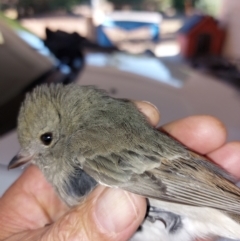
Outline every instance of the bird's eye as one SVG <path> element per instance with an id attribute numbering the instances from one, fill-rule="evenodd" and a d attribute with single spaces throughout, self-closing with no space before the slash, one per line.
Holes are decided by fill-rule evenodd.
<path id="1" fill-rule="evenodd" d="M 43 144 L 47 146 L 51 144 L 52 140 L 52 133 L 48 132 L 49 133 L 44 133 L 43 136 L 42 134 L 40 138 Z"/>

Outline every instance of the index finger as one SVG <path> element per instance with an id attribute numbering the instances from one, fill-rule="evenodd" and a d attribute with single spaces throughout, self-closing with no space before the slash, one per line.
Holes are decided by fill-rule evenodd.
<path id="1" fill-rule="evenodd" d="M 200 116 L 193 116 L 187 117 L 183 119 L 172 122 L 161 127 L 161 129 L 165 131 L 172 136 L 178 140 L 189 148 L 201 154 L 207 154 L 223 146 L 226 141 L 227 134 L 226 129 L 222 122 L 216 118 L 211 116 L 204 115 Z"/>
<path id="2" fill-rule="evenodd" d="M 139 110 L 141 112 L 145 115 L 149 122 L 152 126 L 156 127 L 159 122 L 160 118 L 160 114 L 159 111 L 156 106 L 149 102 L 145 101 L 133 101 L 133 102 Z"/>

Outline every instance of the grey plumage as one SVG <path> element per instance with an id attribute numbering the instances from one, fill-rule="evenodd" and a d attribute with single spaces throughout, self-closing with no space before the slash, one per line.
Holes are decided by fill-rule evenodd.
<path id="1" fill-rule="evenodd" d="M 70 206 L 77 205 L 93 189 L 99 184 L 120 188 L 150 198 L 150 211 L 145 223 L 163 222 L 166 226 L 160 231 L 165 232 L 165 240 L 187 241 L 194 237 L 217 236 L 217 235 L 235 239 L 240 238 L 240 190 L 233 184 L 234 178 L 223 170 L 197 154 L 189 150 L 184 146 L 165 134 L 156 130 L 149 125 L 144 115 L 140 113 L 131 101 L 109 97 L 105 92 L 90 86 L 60 85 L 43 86 L 37 88 L 27 96 L 21 108 L 18 120 L 18 137 L 22 147 L 21 156 L 31 156 L 31 161 L 39 167 L 64 201 Z M 16 160 L 9 164 L 15 167 Z M 156 237 L 148 241 L 161 240 Z M 204 219 L 203 212 L 210 218 Z"/>

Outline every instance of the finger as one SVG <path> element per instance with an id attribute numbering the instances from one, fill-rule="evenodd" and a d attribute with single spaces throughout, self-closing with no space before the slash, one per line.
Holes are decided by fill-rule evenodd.
<path id="1" fill-rule="evenodd" d="M 150 124 L 155 127 L 159 122 L 160 118 L 160 114 L 159 111 L 156 106 L 149 102 L 145 101 L 134 101 L 134 103 L 137 107 L 147 118 Z"/>
<path id="2" fill-rule="evenodd" d="M 68 210 L 67 206 L 59 199 L 52 187 L 45 179 L 43 175 L 40 171 L 36 166 L 30 166 L 19 178 L 6 192 L 1 199 L 0 206 L 0 240 L 1 240 L 15 233 L 21 232 L 25 230 L 36 229 L 44 226 L 49 223 L 51 223 L 56 220 Z"/>
<path id="3" fill-rule="evenodd" d="M 127 241 L 133 234 L 142 222 L 144 218 L 146 210 L 146 202 L 144 198 L 127 192 L 120 189 L 108 188 L 100 186 L 94 190 L 83 204 L 71 210 L 52 225 L 35 230 L 22 232 L 11 237 L 6 241 L 12 241 L 23 240 L 34 241 L 39 239 L 44 240 L 60 240 L 64 241 L 73 240 L 81 240 L 90 241 L 94 240 L 103 241 Z"/>
<path id="4" fill-rule="evenodd" d="M 208 156 L 215 162 L 221 166 L 226 170 L 232 174 L 237 178 L 240 179 L 240 169 L 235 167 L 238 167 L 240 162 L 240 142 L 231 142 L 224 145 L 220 148 L 210 153 L 209 154 Z"/>
<path id="5" fill-rule="evenodd" d="M 18 240 L 23 237 L 26 240 L 35 240 L 39 236 L 48 236 L 54 240 L 54 235 L 62 235 L 64 240 L 70 240 L 66 237 L 73 237 L 77 235 L 85 238 L 82 240 L 128 240 L 140 225 L 144 217 L 146 210 L 146 204 L 145 199 L 136 195 L 116 189 L 111 189 L 100 187 L 92 192 L 86 202 L 77 208 L 72 210 L 51 226 L 44 228 L 45 225 L 54 221 L 52 217 L 63 214 L 67 209 L 60 201 L 50 185 L 45 180 L 40 171 L 34 166 L 30 166 L 4 196 L 0 206 L 0 215 L 1 225 L 0 240 L 15 234 L 10 240 Z M 37 200 L 38 196 L 44 198 Z M 26 231 L 39 228 L 34 231 Z M 91 239 L 96 236 L 98 239 Z M 35 178 L 38 182 L 34 183 Z"/>
<path id="6" fill-rule="evenodd" d="M 38 229 L 34 230 L 26 231 L 12 235 L 4 240 L 5 241 L 17 241 L 21 240 L 28 241 L 45 240 L 44 237 L 44 236 L 48 231 L 50 227 L 45 227 Z"/>
<path id="7" fill-rule="evenodd" d="M 144 218 L 146 210 L 146 202 L 144 198 L 127 192 L 120 189 L 110 188 L 100 186 L 94 190 L 83 204 L 73 209 L 67 214 L 54 223 L 48 235 L 48 239 L 53 235 L 61 235 L 62 239 L 60 240 L 81 240 L 90 241 L 94 240 L 105 241 L 127 241 L 133 234 L 142 222 Z"/>
<path id="8" fill-rule="evenodd" d="M 108 188 L 100 186 L 92 192 L 84 203 L 76 208 L 72 209 L 53 224 L 36 230 L 28 231 L 13 235 L 8 241 L 24 240 L 33 241 L 38 240 L 41 236 L 41 240 L 60 240 L 64 241 L 73 240 L 81 240 L 90 241 L 94 240 L 103 241 L 127 241 L 133 234 L 142 222 L 144 218 L 146 210 L 146 202 L 144 198 L 127 192 L 120 189 Z"/>
<path id="9" fill-rule="evenodd" d="M 185 145 L 191 149 L 197 152 L 202 154 L 206 154 L 215 150 L 221 147 L 225 143 L 227 134 L 224 125 L 217 119 L 213 117 L 209 116 L 192 116 L 175 121 L 161 127 L 161 129 L 165 131 Z"/>

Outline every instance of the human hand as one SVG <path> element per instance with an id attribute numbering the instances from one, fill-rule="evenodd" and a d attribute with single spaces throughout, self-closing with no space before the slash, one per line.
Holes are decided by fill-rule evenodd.
<path id="1" fill-rule="evenodd" d="M 191 116 L 184 119 L 176 121 L 166 125 L 161 128 L 162 129 L 175 138 L 191 149 L 201 154 L 207 156 L 211 160 L 219 165 L 233 175 L 238 181 L 240 178 L 240 169 L 235 167 L 238 167 L 240 162 L 240 142 L 232 142 L 226 143 L 227 133 L 224 125 L 218 120 L 210 116 Z M 207 239 L 199 239 L 196 241 L 202 241 Z"/>
<path id="2" fill-rule="evenodd" d="M 82 240 L 90 241 L 93 240 L 116 240 L 123 241 L 128 240 L 143 220 L 146 208 L 145 200 L 139 196 L 131 194 L 121 190 L 102 187 L 96 188 L 89 196 L 84 203 L 70 210 L 59 199 L 52 188 L 47 182 L 39 170 L 34 166 L 30 166 L 0 200 L 0 239 L 13 240 Z M 197 117 L 191 117 L 165 125 L 163 129 L 186 145 L 198 152 L 207 155 L 238 177 L 240 177 L 240 173 L 236 171 L 235 166 L 239 159 L 239 150 L 240 143 L 234 143 L 224 144 L 226 137 L 226 131 L 222 124 L 217 120 L 211 117 L 205 116 L 199 116 Z M 153 107 L 144 102 L 138 103 L 139 109 L 147 115 L 151 124 L 156 125 L 159 119 L 159 115 Z"/>

